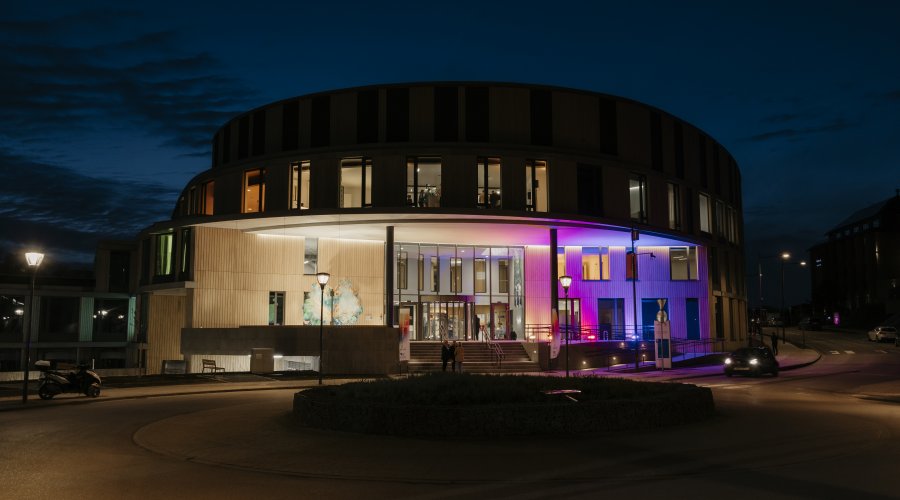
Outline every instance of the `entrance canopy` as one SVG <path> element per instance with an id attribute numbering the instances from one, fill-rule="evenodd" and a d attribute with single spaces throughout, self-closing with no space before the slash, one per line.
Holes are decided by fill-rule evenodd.
<path id="1" fill-rule="evenodd" d="M 254 234 L 277 237 L 308 237 L 384 241 L 386 226 L 394 226 L 394 241 L 423 242 L 441 244 L 521 245 L 549 245 L 549 228 L 558 229 L 558 246 L 631 246 L 630 228 L 608 224 L 550 218 L 489 216 L 477 214 L 397 213 L 380 213 L 368 212 L 363 214 L 317 215 L 305 214 L 300 216 L 268 217 L 256 217 L 199 224 L 203 226 L 235 229 Z M 658 232 L 641 232 L 638 244 L 642 246 L 684 246 L 689 240 Z"/>

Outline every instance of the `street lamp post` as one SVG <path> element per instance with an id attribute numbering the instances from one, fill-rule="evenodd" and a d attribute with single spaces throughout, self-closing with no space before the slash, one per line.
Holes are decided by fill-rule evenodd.
<path id="1" fill-rule="evenodd" d="M 782 343 L 786 342 L 785 327 L 785 305 L 784 292 L 785 270 L 785 264 L 789 263 L 789 260 L 791 256 L 789 252 L 783 252 L 781 255 L 781 311 L 782 333 Z M 805 331 L 802 331 L 802 344 L 805 348 Z M 797 263 L 804 268 L 806 265 L 806 261 L 801 261 Z"/>
<path id="2" fill-rule="evenodd" d="M 22 354 L 24 372 L 22 392 L 22 403 L 26 405 L 28 397 L 28 391 L 30 359 L 30 347 L 32 334 L 31 330 L 31 326 L 34 316 L 34 300 L 36 280 L 38 269 L 45 255 L 38 252 L 29 252 L 24 255 L 28 265 L 32 271 L 28 311 L 25 328 L 23 355 Z"/>
<path id="3" fill-rule="evenodd" d="M 323 360 L 323 339 L 324 317 L 324 289 L 330 277 L 330 273 L 320 272 L 315 276 L 320 287 L 320 327 L 319 350 L 319 369 L 318 384 L 322 386 Z"/>
<path id="4" fill-rule="evenodd" d="M 635 247 L 635 242 L 638 238 L 638 232 L 632 225 L 631 234 L 631 253 L 632 257 L 631 268 L 632 293 L 633 311 L 633 320 L 634 352 L 635 370 L 639 370 L 640 364 L 639 351 L 640 341 L 638 335 L 638 320 L 636 294 L 637 268 L 637 259 L 638 255 L 650 255 L 651 259 L 656 257 L 652 252 L 637 253 Z"/>
<path id="5" fill-rule="evenodd" d="M 566 275 L 559 277 L 559 281 L 564 290 L 565 298 L 565 306 L 566 316 L 564 324 L 564 328 L 566 341 L 566 377 L 569 378 L 569 343 L 568 320 L 570 310 L 568 300 L 568 291 L 572 281 L 572 277 Z"/>

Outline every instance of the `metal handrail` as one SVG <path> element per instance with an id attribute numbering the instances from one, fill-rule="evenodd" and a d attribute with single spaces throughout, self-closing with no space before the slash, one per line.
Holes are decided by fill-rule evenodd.
<path id="1" fill-rule="evenodd" d="M 488 340 L 487 343 L 489 348 L 491 352 L 492 360 L 495 355 L 497 359 L 497 367 L 500 368 L 502 367 L 502 360 L 505 355 L 502 349 L 498 343 Z"/>

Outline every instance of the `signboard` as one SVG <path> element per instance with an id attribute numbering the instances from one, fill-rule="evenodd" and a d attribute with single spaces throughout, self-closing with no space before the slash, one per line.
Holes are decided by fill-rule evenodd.
<path id="1" fill-rule="evenodd" d="M 408 312 L 405 314 L 401 314 L 399 329 L 400 333 L 399 340 L 399 359 L 401 362 L 406 361 L 410 361 L 410 320 Z"/>

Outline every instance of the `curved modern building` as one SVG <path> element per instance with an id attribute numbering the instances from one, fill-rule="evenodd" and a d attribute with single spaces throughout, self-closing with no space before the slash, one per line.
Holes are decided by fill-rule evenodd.
<path id="1" fill-rule="evenodd" d="M 158 223 L 142 232 L 141 322 L 148 344 L 151 371 L 162 359 L 182 359 L 198 353 L 197 331 L 227 338 L 252 330 L 257 338 L 291 325 L 318 325 L 321 309 L 327 325 L 400 326 L 414 342 L 445 339 L 546 342 L 556 316 L 574 343 L 653 338 L 652 324 L 663 302 L 674 340 L 734 343 L 746 342 L 746 298 L 743 274 L 741 177 L 733 156 L 703 131 L 661 110 L 628 99 L 586 91 L 534 85 L 450 82 L 382 85 L 324 92 L 275 102 L 233 118 L 214 135 L 212 166 L 188 182 L 169 221 Z M 315 281 L 318 271 L 332 276 L 324 291 Z M 567 298 L 556 277 L 572 276 Z"/>

